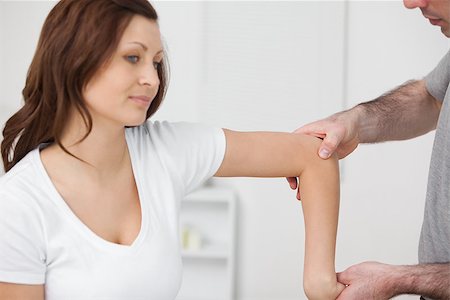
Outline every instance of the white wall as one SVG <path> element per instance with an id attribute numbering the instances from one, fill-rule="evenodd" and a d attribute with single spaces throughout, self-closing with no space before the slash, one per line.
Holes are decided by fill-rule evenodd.
<path id="1" fill-rule="evenodd" d="M 5 42 L 5 40 L 3 34 L 3 28 L 4 27 L 0 26 L 0 58 L 3 57 L 3 45 Z M 3 20 L 4 4 L 3 2 L 0 2 L 0 20 Z M 0 72 L 0 92 L 3 91 L 3 76 L 4 78 L 3 72 Z M 3 65 L 3 61 L 4 60 L 0 59 L 0 70 L 2 70 L 4 69 Z M 3 110 L 1 107 L 2 102 L 0 100 L 0 116 L 3 112 Z M 1 115 L 0 117 L 1 119 Z"/>
<path id="2" fill-rule="evenodd" d="M 205 59 L 206 69 L 200 113 L 201 121 L 237 130 L 269 130 L 292 131 L 301 124 L 342 108 L 343 82 L 343 68 L 344 4 L 339 2 L 320 3 L 316 2 L 208 2 L 206 9 Z M 237 299 L 298 299 L 304 297 L 301 286 L 302 276 L 304 231 L 300 205 L 284 179 L 219 179 L 217 183 L 230 185 L 236 188 L 240 196 L 237 265 Z"/>
<path id="3" fill-rule="evenodd" d="M 167 95 L 161 108 L 154 116 L 155 119 L 178 121 L 199 121 L 199 101 L 201 88 L 200 87 L 202 75 L 204 67 L 203 51 L 202 47 L 203 43 L 204 17 L 204 2 L 157 1 L 153 3 L 159 15 L 161 31 L 164 39 L 169 60 L 171 74 L 169 87 Z"/>
<path id="4" fill-rule="evenodd" d="M 4 53 L 3 46 L 6 42 L 3 32 L 4 30 L 3 26 L 0 26 L 0 70 L 4 70 L 4 61 L 2 58 L 4 57 Z M 5 102 L 0 100 L 0 128 L 1 132 L 3 130 L 3 126 L 6 115 L 5 110 L 4 103 Z M 2 95 L 4 91 L 4 72 L 0 72 L 0 94 Z M 0 1 L 0 20 L 4 20 L 4 3 Z M 1 162 L 0 165 L 0 174 L 2 174 L 3 166 Z M 4 98 L 0 95 L 0 99 Z"/>
<path id="5" fill-rule="evenodd" d="M 3 36 L 2 45 L 2 55 L 0 58 L 0 62 L 3 67 L 2 71 L 3 75 L 2 82 L 4 89 L 1 96 L 1 103 L 6 106 L 9 113 L 13 112 L 20 107 L 22 99 L 21 92 L 25 84 L 26 74 L 35 50 L 43 22 L 53 3 L 48 1 L 39 2 L 33 1 L 3 1 L 2 6 L 1 31 Z"/>
<path id="6" fill-rule="evenodd" d="M 400 1 L 390 2 L 350 2 L 348 8 L 348 32 L 344 31 L 345 3 L 341 2 L 156 2 L 155 6 L 159 12 L 162 31 L 168 45 L 172 72 L 172 78 L 168 95 L 161 111 L 155 116 L 159 119 L 199 121 L 240 130 L 277 130 L 290 131 L 303 124 L 362 101 L 369 100 L 411 78 L 419 78 L 431 70 L 448 48 L 448 42 L 436 27 L 432 27 L 417 11 L 407 11 Z M 390 263 L 415 263 L 423 208 L 430 153 L 433 133 L 413 141 L 363 146 L 343 162 L 342 205 L 338 244 L 337 265 L 340 270 L 361 260 L 378 260 Z M 237 294 L 239 300 L 274 300 L 305 299 L 301 287 L 301 267 L 303 263 L 303 221 L 299 204 L 283 179 L 218 179 L 217 184 L 234 186 L 238 191 L 240 199 Z M 0 123 L 20 105 L 21 92 L 43 21 L 53 2 L 0 2 Z M 346 33 L 349 41 L 344 45 Z M 345 48 L 348 60 L 344 60 Z"/>
<path id="7" fill-rule="evenodd" d="M 4 106 L 5 102 L 1 100 L 3 98 L 2 96 L 4 89 L 4 72 L 0 71 L 0 140 L 1 140 L 3 135 L 1 133 L 3 130 L 4 124 L 8 114 L 7 115 L 6 110 Z M 4 70 L 3 60 L 2 57 L 4 57 L 3 50 L 3 44 L 6 42 L 3 35 L 3 26 L 0 26 L 0 70 Z M 3 2 L 0 2 L 0 20 L 3 20 L 4 4 Z M 3 173 L 4 175 L 3 161 L 4 160 L 0 159 L 0 177 Z"/>

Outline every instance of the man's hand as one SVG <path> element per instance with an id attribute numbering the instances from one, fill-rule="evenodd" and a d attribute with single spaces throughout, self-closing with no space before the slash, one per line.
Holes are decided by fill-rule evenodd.
<path id="1" fill-rule="evenodd" d="M 373 262 L 365 262 L 350 267 L 342 272 L 337 274 L 337 278 L 339 282 L 347 286 L 342 292 L 336 300 L 368 299 L 379 300 L 389 299 L 395 296 L 392 285 L 394 284 L 392 277 L 395 272 L 395 266 Z"/>
<path id="2" fill-rule="evenodd" d="M 347 286 L 336 300 L 364 299 L 371 299 L 380 300 L 389 299 L 396 296 L 404 294 L 422 295 L 422 296 L 434 299 L 450 299 L 450 263 L 423 264 L 402 266 L 400 265 L 390 265 L 374 262 L 366 262 L 352 266 L 343 272 L 337 274 L 337 281 Z"/>
<path id="3" fill-rule="evenodd" d="M 303 126 L 294 131 L 296 133 L 314 136 L 323 139 L 318 151 L 318 155 L 323 159 L 327 159 L 335 152 L 337 153 L 339 160 L 345 157 L 355 150 L 359 143 L 358 130 L 356 125 L 357 115 L 356 110 L 350 110 L 335 114 L 327 118 Z M 287 178 L 292 190 L 297 189 L 297 199 L 300 200 L 300 189 L 296 177 Z"/>
<path id="4" fill-rule="evenodd" d="M 340 112 L 322 120 L 316 121 L 303 126 L 294 131 L 296 133 L 311 135 L 323 139 L 320 147 L 318 153 L 321 158 L 326 159 L 330 157 L 335 151 L 338 156 L 339 160 L 345 157 L 355 150 L 359 143 L 358 135 L 358 131 L 356 127 L 356 120 L 353 115 L 356 114 L 350 110 L 348 111 Z"/>

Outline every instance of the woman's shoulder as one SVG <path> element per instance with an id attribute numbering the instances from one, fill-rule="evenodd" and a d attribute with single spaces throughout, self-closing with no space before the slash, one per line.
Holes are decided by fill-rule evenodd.
<path id="1" fill-rule="evenodd" d="M 188 122 L 179 122 L 161 121 L 148 121 L 139 126 L 127 128 L 126 132 L 127 138 L 133 142 L 133 144 L 137 143 L 139 144 L 143 143 L 144 145 L 149 143 L 155 146 L 159 146 L 168 144 L 172 145 L 175 142 L 180 142 L 186 138 L 192 137 L 201 128 L 205 126 L 198 123 Z"/>
<path id="2" fill-rule="evenodd" d="M 127 128 L 127 134 L 134 137 L 144 137 L 146 136 L 151 138 L 156 137 L 160 137 L 168 139 L 172 137 L 187 137 L 192 136 L 196 134 L 201 134 L 213 130 L 219 129 L 209 125 L 196 122 L 179 121 L 175 122 L 163 120 L 150 121 L 150 120 L 139 126 Z"/>
<path id="3" fill-rule="evenodd" d="M 155 155 L 159 157 L 168 158 L 171 160 L 175 157 L 181 157 L 179 153 L 201 153 L 203 151 L 209 151 L 210 147 L 210 143 L 216 144 L 222 146 L 223 133 L 222 129 L 213 127 L 206 124 L 191 122 L 148 121 L 140 126 L 131 128 L 127 128 L 126 134 L 128 143 L 131 147 L 132 151 L 137 153 L 145 157 L 149 155 Z M 195 152 L 194 149 L 199 149 L 199 151 Z"/>
<path id="4" fill-rule="evenodd" d="M 136 134 L 137 133 L 145 134 L 156 133 L 163 131 L 183 130 L 192 127 L 206 126 L 199 123 L 193 122 L 179 121 L 175 122 L 164 120 L 159 120 L 151 121 L 149 120 L 138 126 L 132 127 L 127 128 L 127 132 Z"/>
<path id="5" fill-rule="evenodd" d="M 29 153 L 4 175 L 0 176 L 0 196 L 16 197 L 20 194 L 22 196 L 28 192 L 39 186 L 39 176 L 36 170 L 35 160 L 36 150 L 34 150 Z"/>

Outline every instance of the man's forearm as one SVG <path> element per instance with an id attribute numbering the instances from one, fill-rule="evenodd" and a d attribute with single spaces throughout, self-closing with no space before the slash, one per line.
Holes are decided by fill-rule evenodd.
<path id="1" fill-rule="evenodd" d="M 435 129 L 440 111 L 440 102 L 438 101 L 429 94 L 423 80 L 411 81 L 371 101 L 359 104 L 347 112 L 355 121 L 360 143 L 372 143 L 393 140 L 403 140 L 413 138 L 424 134 Z"/>
<path id="2" fill-rule="evenodd" d="M 422 264 L 410 266 L 394 266 L 395 270 L 390 274 L 393 274 L 389 284 L 393 291 L 393 295 L 410 294 L 420 295 L 434 299 L 450 299 L 450 263 L 445 263 L 443 264 Z"/>

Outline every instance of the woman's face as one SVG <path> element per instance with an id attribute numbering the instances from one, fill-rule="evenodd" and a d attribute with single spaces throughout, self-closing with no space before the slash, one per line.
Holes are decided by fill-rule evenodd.
<path id="1" fill-rule="evenodd" d="M 153 99 L 156 95 L 160 84 L 157 71 L 157 67 L 163 59 L 163 53 L 159 28 L 156 22 L 141 16 L 135 15 L 125 30 L 116 50 L 108 64 L 97 72 L 95 76 L 89 81 L 84 91 L 84 95 L 87 106 L 93 118 L 94 124 L 105 123 L 122 126 L 136 126 L 142 124 L 146 118 L 146 113 Z"/>

